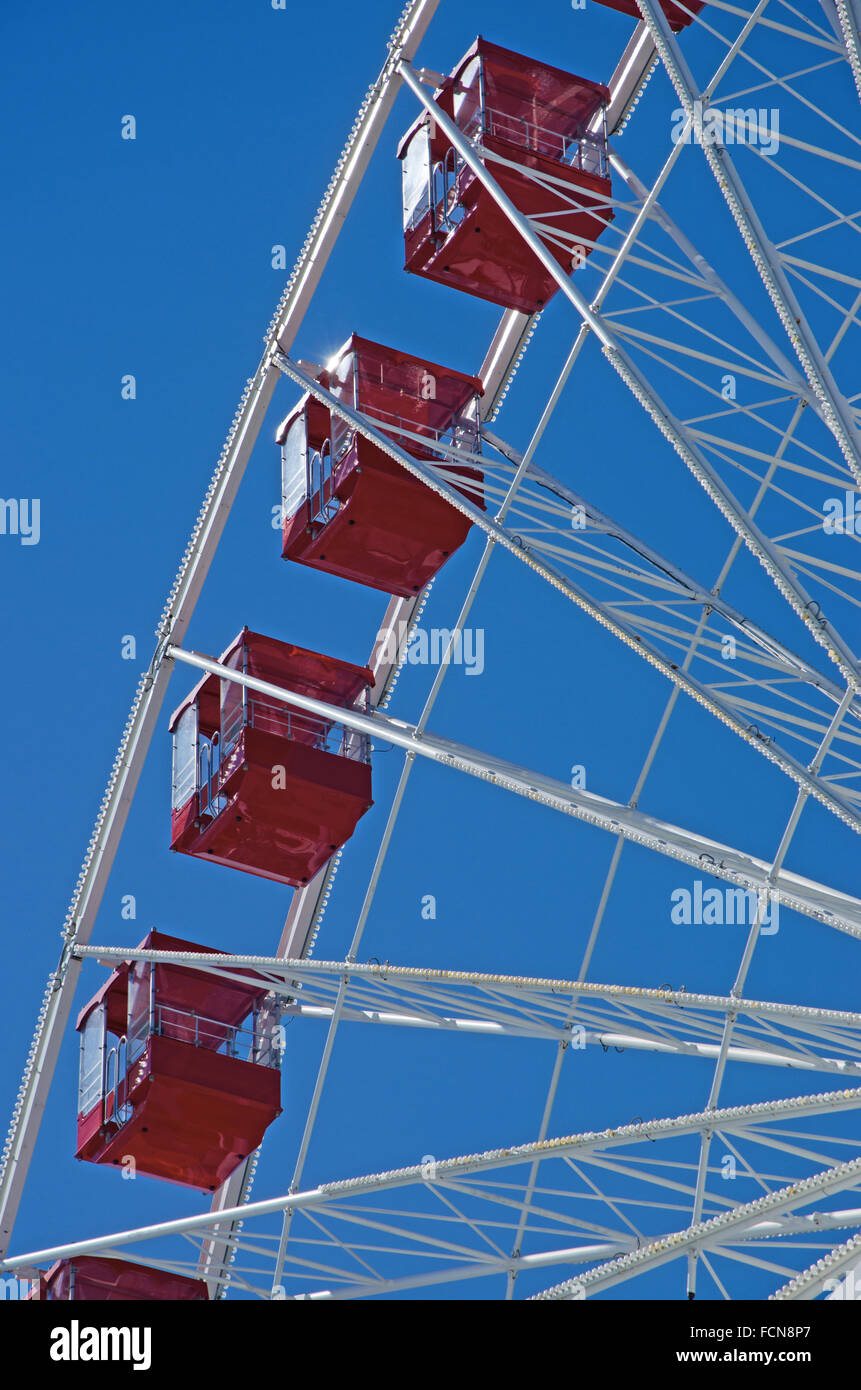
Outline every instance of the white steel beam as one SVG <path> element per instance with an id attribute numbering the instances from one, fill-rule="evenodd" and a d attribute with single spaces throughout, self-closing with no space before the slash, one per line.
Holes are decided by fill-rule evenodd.
<path id="1" fill-rule="evenodd" d="M 821 406 L 812 389 L 752 313 L 745 306 L 660 204 L 654 201 L 650 216 L 679 248 L 714 295 L 724 302 L 742 326 L 767 355 L 793 392 L 820 413 Z M 643 203 L 649 196 L 649 190 L 630 167 L 615 151 L 610 151 L 610 165 L 624 180 L 637 200 Z M 673 151 L 685 148 L 680 141 Z"/>
<path id="2" fill-rule="evenodd" d="M 387 61 L 365 100 L 269 330 L 264 353 L 254 377 L 248 382 L 160 623 L 157 649 L 137 692 L 64 927 L 64 947 L 41 1009 L 0 1168 L 0 1254 L 7 1248 L 72 1002 L 79 968 L 69 953 L 72 942 L 89 940 L 172 670 L 161 661 L 167 643 L 182 642 L 280 373 L 272 364 L 275 349 L 289 350 L 344 221 L 400 84 L 398 62 L 414 54 L 439 0 L 410 0 L 390 41 Z"/>
<path id="3" fill-rule="evenodd" d="M 389 57 L 363 102 L 316 219 L 311 228 L 300 259 L 270 326 L 270 337 L 284 352 L 289 350 L 310 303 L 331 250 L 385 126 L 401 82 L 395 66 L 399 58 L 414 56 L 440 0 L 409 0 L 389 41 Z M 293 897 L 281 943 L 286 953 L 302 955 L 311 947 L 340 854 Z M 213 1196 L 213 1210 L 237 1205 L 246 1199 L 252 1185 L 256 1160 L 252 1155 Z M 226 1247 L 210 1245 L 201 1252 L 200 1273 L 205 1278 L 212 1267 L 220 1267 Z M 408 626 L 420 602 L 417 598 L 397 601 L 397 619 Z M 379 681 L 372 695 L 381 700 L 391 675 L 374 669 Z M 220 1283 L 210 1281 L 211 1296 L 219 1296 Z"/>
<path id="4" fill-rule="evenodd" d="M 164 1237 L 208 1232 L 220 1220 L 249 1220 L 289 1210 L 323 1211 L 332 1204 L 399 1188 L 437 1186 L 444 1192 L 446 1183 L 490 1173 L 538 1160 L 583 1158 L 636 1143 L 658 1141 L 699 1134 L 708 1127 L 731 1133 L 783 1119 L 834 1113 L 861 1108 L 861 1087 L 827 1093 L 732 1107 L 611 1128 L 438 1161 L 432 1182 L 421 1165 L 330 1183 L 298 1193 L 290 1193 L 227 1210 L 219 1215 L 207 1212 L 82 1240 L 2 1259 L 0 1273 L 49 1264 L 54 1261 L 110 1250 L 129 1243 Z M 771 1217 L 814 1199 L 817 1192 L 832 1191 L 858 1180 L 856 1173 L 832 1187 L 822 1186 L 808 1193 L 812 1180 L 799 1184 L 795 1200 L 763 1207 L 756 1203 L 730 1210 L 729 1217 L 743 1210 L 736 1239 L 740 1239 L 764 1217 Z"/>
<path id="5" fill-rule="evenodd" d="M 647 1269 L 652 1269 L 696 1250 L 714 1248 L 723 1244 L 731 1245 L 741 1237 L 754 1233 L 760 1220 L 803 1207 L 820 1198 L 856 1186 L 861 1178 L 861 1157 L 822 1171 L 809 1178 L 791 1184 L 755 1201 L 733 1208 L 728 1212 L 649 1242 L 637 1250 L 587 1272 L 575 1280 L 569 1280 L 536 1296 L 537 1301 L 580 1298 L 595 1291 L 608 1289 Z"/>
<path id="6" fill-rule="evenodd" d="M 605 355 L 727 519 L 764 566 L 779 589 L 815 638 L 829 653 L 849 683 L 856 687 L 861 686 L 861 673 L 856 656 L 815 603 L 774 543 L 761 531 L 706 458 L 692 432 L 673 415 L 627 353 L 612 325 L 595 311 L 543 243 L 529 219 L 520 213 L 492 176 L 479 147 L 472 145 L 439 105 L 408 62 L 398 65 L 404 80 L 436 122 L 439 129 L 476 176 L 602 344 Z"/>
<path id="7" fill-rule="evenodd" d="M 289 351 L 383 130 L 399 90 L 399 62 L 414 56 L 439 4 L 439 0 L 408 0 L 388 43 L 388 56 L 382 69 L 366 96 L 334 172 L 323 202 L 306 240 L 300 260 L 270 327 L 270 333 L 282 350 Z"/>
<path id="8" fill-rule="evenodd" d="M 239 957 L 180 952 L 89 946 L 76 948 L 75 956 L 119 964 L 129 960 L 190 965 L 204 973 L 240 981 L 263 976 L 272 993 L 284 1002 L 281 1015 L 328 1020 L 335 1014 L 334 998 L 341 984 L 347 984 L 340 1010 L 343 1020 L 477 1035 L 568 1040 L 579 1026 L 578 1043 L 714 1059 L 720 1054 L 720 1043 L 707 1040 L 728 1014 L 751 1023 L 767 1022 L 769 1029 L 727 1049 L 728 1060 L 861 1077 L 861 1057 L 823 1055 L 829 1045 L 861 1053 L 861 1013 L 640 987 L 463 972 L 360 964 L 354 961 L 328 962 L 272 957 Z M 594 1004 L 615 1006 L 603 1026 L 595 1027 Z M 715 1016 L 715 1023 L 696 1037 L 699 1010 Z M 798 1030 L 802 1037 L 787 1036 L 777 1031 L 783 1025 Z M 581 1019 L 570 1008 L 575 1000 L 583 1010 Z"/>
<path id="9" fill-rule="evenodd" d="M 414 597 L 392 597 L 389 602 L 368 665 L 376 677 L 369 698 L 372 708 L 385 708 L 398 675 L 414 625 L 420 618 L 429 590 L 429 585 L 422 594 Z M 534 331 L 539 315 L 529 316 L 506 310 L 502 317 L 479 373 L 485 390 L 480 403 L 481 418 L 492 416 L 499 407 Z M 312 951 L 341 856 L 340 849 L 309 883 L 294 892 L 277 953 L 281 957 L 303 958 Z M 252 1155 L 216 1193 L 212 1205 L 212 1210 L 222 1210 L 248 1201 L 256 1165 L 256 1155 Z M 234 1228 L 230 1226 L 217 1242 L 207 1242 L 202 1249 L 199 1269 L 202 1276 L 209 1277 L 211 1297 L 220 1297 L 226 1286 L 211 1277 L 211 1271 L 224 1269 Z"/>
<path id="10" fill-rule="evenodd" d="M 376 678 L 369 699 L 372 707 L 385 706 L 397 676 L 412 627 L 424 607 L 425 594 L 409 598 L 391 598 L 368 663 Z M 294 891 L 277 952 L 278 958 L 304 958 L 312 951 L 342 853 L 339 849 L 329 862 L 305 885 Z M 204 1242 L 198 1266 L 199 1275 L 207 1280 L 212 1298 L 221 1297 L 225 1287 L 220 1274 L 229 1259 L 231 1242 L 236 1234 L 235 1225 L 220 1231 L 218 1240 Z M 258 1159 L 256 1153 L 249 1156 L 215 1193 L 211 1207 L 212 1211 L 221 1211 L 248 1202 Z"/>
<path id="11" fill-rule="evenodd" d="M 800 786 L 857 833 L 861 828 L 861 813 L 834 784 L 809 772 L 797 759 L 771 739 L 764 738 L 721 693 L 701 683 L 684 668 L 646 640 L 617 609 L 593 596 L 549 561 L 537 544 L 531 544 L 469 501 L 462 494 L 441 479 L 430 466 L 405 452 L 379 431 L 370 420 L 345 405 L 282 353 L 275 356 L 281 370 L 420 480 L 465 515 L 488 536 L 570 599 L 635 652 L 731 728 L 738 737 L 776 764 Z M 506 447 L 509 457 L 518 459 L 517 469 L 523 468 L 523 459 Z M 548 487 L 547 475 L 536 470 L 534 476 Z M 553 490 L 562 497 L 568 491 L 553 481 Z M 667 572 L 679 577 L 681 573 L 667 562 Z M 834 698 L 839 700 L 836 684 L 830 683 Z M 693 591 L 705 598 L 705 592 L 696 584 Z M 857 687 L 857 677 L 852 683 L 853 692 Z M 638 542 L 642 554 L 648 550 Z M 772 639 L 771 650 L 777 650 Z"/>
<path id="12" fill-rule="evenodd" d="M 646 25 L 640 21 L 636 27 L 608 84 L 611 98 L 606 114 L 607 130 L 611 135 L 621 131 L 627 122 L 658 60 L 654 43 Z"/>
<path id="13" fill-rule="evenodd" d="M 771 880 L 769 864 L 755 857 L 587 791 L 573 789 L 565 783 L 428 732 L 378 712 L 372 715 L 333 705 L 244 674 L 204 656 L 171 646 L 165 656 L 265 695 L 284 704 L 296 706 L 335 724 L 343 725 L 521 795 L 727 881 L 763 894 L 773 892 L 782 904 L 861 939 L 861 900 L 783 870 Z"/>
<path id="14" fill-rule="evenodd" d="M 413 755 L 407 752 L 349 949 L 349 960 L 356 957 L 414 763 Z M 495 522 L 502 523 L 527 474 L 529 463 L 552 416 L 576 359 L 579 348 L 575 342 L 535 427 L 526 451 L 508 481 Z M 495 540 L 491 536 L 487 541 L 460 609 L 454 629 L 449 636 L 447 649 L 425 701 L 415 733 L 421 739 L 448 670 L 448 658 L 452 643 L 462 632 L 494 550 Z M 336 1036 L 345 991 L 340 989 L 333 1009 L 291 1184 L 294 1191 L 300 1184 Z M 501 346 L 507 337 L 520 334 L 519 316 L 505 315 L 485 363 L 492 383 Z M 272 1285 L 277 1286 L 286 1256 L 293 1214 L 286 1212 Z M 518 354 L 506 379 L 511 381 L 531 332 L 529 327 L 525 337 L 515 337 L 512 348 Z M 480 409 L 483 419 L 494 409 L 493 389 L 486 391 Z M 506 393 L 504 388 L 499 395 L 500 402 Z"/>
<path id="15" fill-rule="evenodd" d="M 267 354 L 247 391 L 209 490 L 159 629 L 160 641 L 149 668 L 139 686 L 65 922 L 63 951 L 42 1005 L 4 1151 L 0 1176 L 0 1254 L 7 1248 L 54 1071 L 64 1030 L 70 1016 L 79 967 L 69 953 L 73 942 L 89 940 L 165 694 L 170 671 L 161 661 L 167 641 L 182 641 L 279 375 Z"/>
<path id="16" fill-rule="evenodd" d="M 800 680 L 812 685 L 826 693 L 838 704 L 844 696 L 844 689 L 727 601 L 716 588 L 708 588 L 621 524 L 539 466 L 531 464 L 528 477 L 573 507 L 580 507 L 590 528 L 615 538 L 673 581 L 695 602 L 711 610 L 770 655 L 794 671 Z M 518 453 L 486 430 L 485 437 L 515 462 L 519 461 Z M 856 703 L 857 712 L 861 715 L 861 698 Z"/>
<path id="17" fill-rule="evenodd" d="M 861 1295 L 861 1232 L 820 1259 L 782 1286 L 770 1298 L 779 1301 L 811 1301 L 825 1291 L 828 1301 L 857 1301 Z M 861 1212 L 857 1223 L 861 1226 Z"/>
<path id="18" fill-rule="evenodd" d="M 558 1264 L 587 1263 L 596 1259 L 605 1259 L 631 1248 L 635 1243 L 635 1237 L 619 1239 L 611 1243 L 587 1244 L 543 1251 L 528 1255 L 508 1255 L 494 1258 L 483 1256 L 466 1265 L 445 1268 L 432 1273 L 426 1272 L 416 1275 L 390 1279 L 368 1279 L 364 1282 L 298 1295 L 299 1299 L 313 1301 L 343 1301 L 361 1298 L 385 1296 L 412 1289 L 432 1287 L 441 1284 L 514 1272 L 521 1273 Z"/>
<path id="19" fill-rule="evenodd" d="M 832 0 L 835 5 L 842 38 L 844 42 L 858 93 L 861 98 L 861 8 L 857 0 Z"/>
<path id="20" fill-rule="evenodd" d="M 617 88 L 628 88 L 623 92 L 624 100 L 617 113 L 619 120 L 623 116 L 648 69 L 653 55 L 649 41 L 643 42 L 646 26 L 640 25 L 611 83 L 611 90 L 617 95 Z M 641 218 L 646 215 L 649 205 L 649 200 L 643 203 L 642 211 L 626 241 L 614 264 L 614 268 L 624 253 L 633 234 L 639 226 Z M 638 66 L 630 61 L 632 54 L 636 53 L 641 55 L 649 49 L 647 60 Z M 423 70 L 419 74 L 422 80 L 434 81 L 438 84 L 442 80 Z M 800 382 L 799 375 L 790 369 L 793 381 Z M 611 131 L 618 125 L 618 119 L 611 119 Z M 802 384 L 801 389 L 803 394 L 810 394 Z M 637 70 L 632 79 L 633 69 Z M 608 279 L 612 279 L 612 273 Z"/>
<path id="21" fill-rule="evenodd" d="M 805 318 L 781 263 L 779 254 L 769 239 L 731 157 L 724 146 L 704 141 L 695 114 L 697 100 L 709 105 L 710 92 L 699 93 L 686 60 L 660 6 L 653 0 L 636 0 L 676 93 L 695 131 L 708 163 L 808 379 L 822 404 L 824 417 L 857 481 L 861 485 L 861 439 L 851 406 L 839 390 L 828 364 Z"/>

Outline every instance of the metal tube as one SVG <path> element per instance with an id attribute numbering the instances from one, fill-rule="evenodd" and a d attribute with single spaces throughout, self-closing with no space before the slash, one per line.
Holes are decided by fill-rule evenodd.
<path id="1" fill-rule="evenodd" d="M 825 420 L 857 482 L 861 485 L 861 437 L 850 405 L 839 389 L 826 359 L 808 324 L 781 263 L 781 259 L 754 210 L 752 201 L 726 148 L 700 141 L 706 160 L 734 218 L 762 280 L 807 376 L 824 409 Z M 662 9 L 651 0 L 638 0 L 638 5 L 679 99 L 688 117 L 692 119 L 698 94 L 691 71 Z"/>
<path id="2" fill-rule="evenodd" d="M 160 641 L 132 709 L 81 883 L 70 908 L 67 937 L 39 1023 L 10 1132 L 10 1148 L 0 1175 L 0 1255 L 8 1245 L 56 1063 L 61 1040 L 70 1015 L 80 964 L 71 958 L 70 942 L 89 940 L 166 691 L 171 668 L 162 663 L 163 647 L 170 641 L 182 641 L 279 377 L 271 362 L 274 345 L 289 351 L 330 255 L 394 101 L 399 82 L 396 64 L 401 55 L 412 57 L 437 7 L 438 0 L 413 0 L 392 37 L 389 55 L 348 143 L 346 156 L 311 233 L 271 326 L 263 359 L 245 392 L 220 465 L 206 499 L 189 550 L 169 600 L 160 631 Z"/>
<path id="3" fill-rule="evenodd" d="M 858 1108 L 861 1103 L 861 1087 L 829 1093 L 732 1107 L 722 1111 L 707 1111 L 682 1117 L 632 1124 L 595 1133 L 566 1137 L 442 1161 L 437 1164 L 437 1182 L 444 1186 L 447 1176 L 454 1179 L 522 1164 L 534 1158 L 565 1158 L 619 1147 L 644 1139 L 653 1140 L 700 1133 L 704 1127 L 715 1126 L 730 1132 L 786 1115 L 819 1114 Z M 205 1230 L 217 1223 L 269 1215 L 290 1208 L 311 1209 L 368 1192 L 388 1191 L 425 1182 L 421 1164 L 398 1170 L 362 1177 L 224 1210 L 220 1213 L 207 1212 L 33 1252 L 0 1261 L 0 1271 L 38 1265 L 148 1239 Z M 747 1218 L 751 1229 L 755 1230 L 756 1215 Z"/>
<path id="4" fill-rule="evenodd" d="M 847 681 L 861 686 L 861 668 L 854 653 L 831 624 L 821 617 L 817 623 L 813 618 L 813 601 L 772 541 L 755 524 L 704 455 L 686 427 L 676 420 L 627 353 L 614 333 L 566 275 L 529 222 L 499 186 L 477 152 L 446 113 L 440 109 L 409 63 L 401 61 L 399 65 L 403 78 L 425 108 L 433 114 L 441 130 L 473 172 L 605 348 L 611 362 L 642 405 L 653 415 L 656 423 L 754 554 L 760 559 L 787 600 L 838 665 Z"/>
<path id="5" fill-rule="evenodd" d="M 244 684 L 283 703 L 289 703 L 432 760 L 493 783 L 691 865 L 711 875 L 759 891 L 771 891 L 770 865 L 752 856 L 584 790 L 576 790 L 552 778 L 432 734 L 378 712 L 371 716 L 324 702 L 235 671 L 209 658 L 171 646 L 165 655 L 202 670 Z M 861 939 L 861 901 L 829 887 L 781 870 L 772 888 L 780 902 Z"/>

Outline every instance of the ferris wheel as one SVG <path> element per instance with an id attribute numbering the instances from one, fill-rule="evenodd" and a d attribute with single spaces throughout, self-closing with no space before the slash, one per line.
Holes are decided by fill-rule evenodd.
<path id="1" fill-rule="evenodd" d="M 163 610 L 154 657 L 140 683 L 65 922 L 63 953 L 45 991 L 0 1170 L 0 1274 L 32 1282 L 35 1297 L 63 1299 L 347 1299 L 463 1295 L 474 1280 L 496 1298 L 847 1297 L 861 1263 L 861 1013 L 835 1005 L 814 967 L 820 932 L 861 942 L 861 899 L 844 890 L 861 821 L 861 663 L 856 653 L 861 589 L 861 445 L 859 215 L 850 194 L 861 166 L 861 7 L 858 0 L 594 0 L 621 45 L 614 72 L 579 75 L 479 36 L 466 53 L 440 54 L 430 28 L 438 0 L 411 0 L 399 18 L 265 338 Z M 599 835 L 608 861 L 567 978 L 361 960 L 372 909 L 409 789 L 428 761 L 497 799 L 512 795 L 571 821 L 569 836 Z M 657 672 L 665 691 L 646 757 L 624 802 L 436 732 L 433 712 L 491 564 L 568 604 L 624 647 L 631 692 Z M 500 1132 L 497 1147 L 309 1183 L 306 1166 L 333 1058 L 350 1028 L 401 1038 L 416 1031 L 508 1049 L 543 1043 L 535 1133 L 527 1143 Z M 480 365 L 440 364 L 354 332 L 325 364 L 294 355 L 305 316 L 400 91 L 412 95 L 415 118 L 399 142 L 405 270 L 447 288 L 453 321 L 465 295 L 499 306 L 499 324 Z M 188 649 L 185 634 L 278 382 L 297 388 L 287 417 L 267 422 L 281 456 L 280 557 L 379 593 L 383 616 L 364 667 L 247 627 L 207 655 Z M 241 954 L 154 929 L 135 949 L 98 939 L 98 912 L 145 758 L 169 730 L 172 741 L 171 850 L 293 889 L 283 933 L 268 956 Z M 593 349 L 650 440 L 669 499 L 677 477 L 693 482 L 727 529 L 721 567 L 700 573 L 575 490 L 565 459 L 543 447 L 557 412 L 576 422 L 578 368 Z M 207 1194 L 200 1211 L 135 1228 L 128 1221 L 43 1250 L 18 1250 L 12 1232 L 84 964 L 108 969 L 77 1018 L 81 1064 L 75 1156 Z M 675 922 L 735 922 L 739 949 L 733 978 L 712 990 L 593 979 L 592 964 L 620 875 L 630 861 L 676 867 Z M 769 858 L 650 810 L 650 779 L 686 701 L 740 745 L 753 779 L 790 793 L 790 808 Z M 483 545 L 420 710 L 399 707 L 397 692 L 436 574 L 475 536 Z M 255 1173 L 285 1106 L 291 1032 L 308 1019 L 327 1030 L 291 1170 L 255 1187 Z M 506 404 L 552 299 L 570 311 L 569 347 L 521 450 L 506 439 Z M 325 959 L 325 913 L 354 832 L 367 815 L 375 841 L 347 955 Z M 752 998 L 748 978 L 784 912 L 811 971 L 808 997 Z M 574 1059 L 613 1051 L 621 1096 L 613 1124 L 595 1122 L 615 1096 L 580 1096 L 578 1129 L 561 1129 L 554 1106 Z M 626 1096 L 646 1064 L 666 1095 L 683 1065 L 702 1102 L 632 1118 Z M 625 147 L 645 87 L 666 109 L 666 140 L 648 169 Z M 817 878 L 791 867 L 798 823 L 815 812 L 831 833 Z M 375 764 L 385 748 L 400 760 L 392 797 L 375 803 Z M 650 876 L 643 870 L 643 913 L 655 912 Z M 162 705 L 172 675 L 177 703 L 168 721 Z"/>

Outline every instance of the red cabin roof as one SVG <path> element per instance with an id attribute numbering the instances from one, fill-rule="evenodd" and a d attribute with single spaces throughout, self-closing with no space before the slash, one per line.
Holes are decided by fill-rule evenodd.
<path id="1" fill-rule="evenodd" d="M 344 403 L 381 420 L 383 424 L 397 420 L 421 433 L 426 431 L 443 432 L 449 428 L 453 417 L 461 413 L 475 395 L 483 395 L 483 384 L 479 378 L 352 334 L 317 377 L 321 384 Z M 297 406 L 280 424 L 276 433 L 276 443 L 283 444 L 294 421 L 307 409 L 308 443 L 318 450 L 331 431 L 328 408 L 306 392 Z"/>
<path id="2" fill-rule="evenodd" d="M 85 1301 L 141 1301 L 158 1300 L 181 1301 L 208 1301 L 209 1295 L 205 1281 L 116 1258 L 81 1256 L 74 1259 L 56 1262 L 40 1279 L 39 1299 Z"/>
<path id="3" fill-rule="evenodd" d="M 82 1012 L 76 1156 L 83 1161 L 115 1167 L 130 1157 L 143 1174 L 213 1192 L 259 1144 L 266 1129 L 280 1112 L 279 1048 L 272 1042 L 271 1021 L 256 1007 L 268 993 L 268 983 L 257 974 L 240 981 L 204 971 L 199 964 L 128 962 L 114 972 L 108 984 Z M 204 955 L 223 954 L 212 947 L 152 931 L 140 947 Z M 104 1021 L 119 1040 L 114 1046 L 104 1036 Z M 118 1293 L 102 1293 L 102 1297 L 127 1297 L 124 1284 Z M 100 1297 L 76 1289 L 73 1297 Z M 105 1013 L 92 1011 L 102 1000 Z M 253 1027 L 243 1026 L 253 1013 Z M 120 1019 L 120 1004 L 129 1017 Z"/>
<path id="4" fill-rule="evenodd" d="M 672 30 L 678 32 L 692 22 L 693 16 L 698 15 L 704 7 L 705 0 L 680 0 L 680 4 L 672 0 L 658 0 Z M 641 21 L 642 15 L 635 0 L 597 0 L 598 3 Z"/>
<path id="5" fill-rule="evenodd" d="M 611 93 L 605 85 L 530 58 L 492 43 L 479 36 L 437 91 L 437 101 L 462 129 L 477 108 L 480 95 L 485 108 L 562 135 L 570 136 L 588 126 L 601 108 L 610 103 Z M 397 154 L 402 159 L 414 132 L 428 119 L 424 112 L 414 121 L 401 140 Z M 477 69 L 465 85 L 460 79 L 475 57 L 481 57 L 482 85 L 480 89 Z M 475 102 L 463 102 L 455 113 L 453 97 L 465 95 L 474 90 Z"/>
<path id="6" fill-rule="evenodd" d="M 267 987 L 226 980 L 213 974 L 202 973 L 192 965 L 186 966 L 165 963 L 155 965 L 154 990 L 159 1003 L 181 1010 L 205 1015 L 208 1019 L 232 1026 L 240 1024 L 267 992 Z M 117 1037 L 125 1033 L 127 1024 L 128 978 L 131 962 L 125 962 L 116 969 L 94 997 L 83 1008 L 77 1020 L 78 1031 L 92 1012 L 104 999 L 107 1003 L 107 1029 Z M 139 950 L 189 952 L 207 954 L 228 954 L 222 950 L 151 930 L 139 945 Z"/>
<path id="7" fill-rule="evenodd" d="M 230 659 L 245 648 L 246 674 L 341 707 L 349 707 L 366 687 L 374 686 L 374 677 L 369 668 L 358 666 L 253 632 L 245 628 L 219 657 L 220 664 L 230 664 Z M 169 728 L 174 729 L 182 713 L 191 705 L 197 703 L 201 729 L 205 732 L 215 731 L 220 725 L 220 677 L 210 674 L 201 679 L 170 717 Z"/>
<path id="8" fill-rule="evenodd" d="M 481 56 L 485 106 L 511 116 L 515 116 L 564 134 L 570 134 L 587 125 L 602 106 L 609 103 L 611 94 L 605 85 L 538 61 L 491 43 L 479 36 L 453 71 L 444 91 L 455 91 L 464 70 L 474 57 Z"/>
<path id="9" fill-rule="evenodd" d="M 523 216 L 548 225 L 538 235 L 566 275 L 582 263 L 614 217 L 603 114 L 611 96 L 607 87 L 478 38 L 435 93 L 436 109 L 447 114 L 469 142 L 480 141 L 487 153 L 500 159 L 491 168 L 500 190 Z M 422 115 L 402 140 L 405 270 L 528 315 L 542 309 L 558 290 L 558 279 L 527 244 L 473 170 L 459 156 L 431 111 Z"/>
<path id="10" fill-rule="evenodd" d="M 444 432 L 450 427 L 453 417 L 461 413 L 474 396 L 483 394 L 483 385 L 480 379 L 353 334 L 336 355 L 323 377 L 333 395 L 362 412 L 380 420 L 382 425 L 399 422 L 419 433 Z"/>

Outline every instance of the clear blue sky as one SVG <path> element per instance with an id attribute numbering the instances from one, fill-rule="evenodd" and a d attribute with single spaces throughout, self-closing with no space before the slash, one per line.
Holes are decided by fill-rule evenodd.
<path id="1" fill-rule="evenodd" d="M 6 967 L 0 979 L 0 1117 L 5 1131 L 47 974 L 57 962 L 60 928 L 140 670 L 147 666 L 164 597 L 286 275 L 271 268 L 271 247 L 283 243 L 292 266 L 366 88 L 379 69 L 395 13 L 388 4 L 318 6 L 225 0 L 73 7 L 50 1 L 5 13 L 0 102 L 6 127 L 4 496 L 41 498 L 40 544 L 0 537 L 6 668 L 2 692 L 6 790 L 3 827 Z M 574 977 L 613 848 L 605 835 L 444 769 L 416 768 L 360 953 L 396 963 Z M 589 790 L 628 800 L 670 688 L 659 676 L 505 554 L 494 556 L 470 621 L 485 630 L 485 673 L 449 672 L 430 727 L 565 780 L 573 763 L 586 765 Z M 344 1026 L 306 1169 L 306 1184 L 529 1140 L 536 1135 L 553 1061 L 553 1046 Z M 322 361 L 354 331 L 469 372 L 478 370 L 499 317 L 495 307 L 403 274 L 397 139 L 415 115 L 412 97 L 402 93 L 296 346 L 296 355 Z M 733 539 L 729 529 L 590 343 L 537 460 L 711 584 Z M 364 663 L 386 603 L 382 595 L 281 561 L 270 510 L 279 500 L 279 456 L 271 436 L 297 394 L 281 383 L 189 632 L 189 646 L 216 655 L 241 626 Z M 175 674 L 93 938 L 98 944 L 134 944 L 151 927 L 244 953 L 274 951 L 292 890 L 169 853 L 169 712 L 194 681 Z M 682 697 L 640 807 L 770 859 L 794 802 L 793 785 Z M 203 1209 L 195 1195 L 145 1179 L 132 1183 L 73 1159 L 77 1039 L 68 1035 L 13 1246 L 18 1251 Z M 673 927 L 668 894 L 690 880 L 680 866 L 628 848 L 592 965 L 591 979 L 728 992 L 742 951 L 740 930 Z M 593 3 L 580 14 L 562 0 L 471 2 L 442 5 L 419 55 L 427 66 L 447 71 L 478 34 L 593 78 L 608 80 L 630 24 Z M 709 1064 L 596 1051 L 566 1067 L 550 1130 L 558 1135 L 703 1108 L 711 1077 Z M 854 1007 L 853 943 L 785 911 L 779 935 L 760 944 L 748 984 L 750 996 Z M 315 954 L 334 961 L 346 952 L 400 765 L 400 754 L 381 751 L 374 764 L 376 806 L 348 846 Z M 290 1027 L 281 1117 L 266 1143 L 255 1195 L 286 1191 L 325 1033 L 319 1024 Z M 577 328 L 560 295 L 549 308 L 497 428 L 522 449 Z M 857 893 L 857 841 L 823 810 L 805 810 L 788 866 Z M 668 205 L 746 281 L 748 265 L 727 218 L 702 219 L 697 199 L 713 197 L 703 176 L 668 193 Z M 624 147 L 653 176 L 669 149 L 666 81 L 655 78 Z M 800 646 L 796 625 L 754 562 L 741 558 L 727 595 Z M 474 534 L 436 581 L 426 624 L 451 626 L 482 548 Z M 801 1092 L 792 1072 L 729 1071 L 724 1103 Z M 434 674 L 420 666 L 404 671 L 392 712 L 414 721 Z M 451 1297 L 497 1296 L 500 1280 L 453 1288 Z M 750 1270 L 735 1290 L 762 1293 L 762 1275 Z M 85 972 L 84 1001 L 104 977 L 95 965 Z M 120 140 L 123 115 L 136 116 L 137 140 Z M 421 896 L 436 895 L 437 920 L 422 920 Z M 653 1287 L 678 1297 L 676 1267 Z M 135 374 L 137 400 L 121 400 L 123 374 Z M 136 636 L 138 661 L 120 659 L 125 635 Z M 120 918 L 124 894 L 136 896 L 137 920 Z M 564 1276 L 536 1275 L 526 1293 Z"/>

